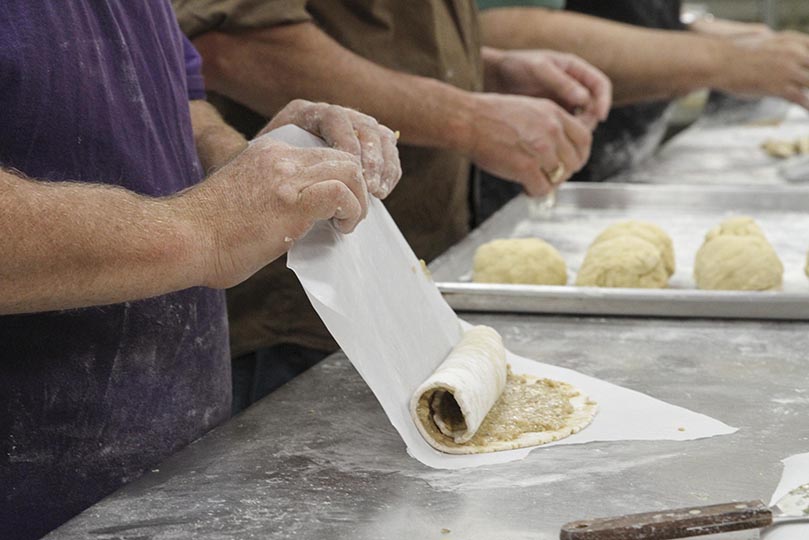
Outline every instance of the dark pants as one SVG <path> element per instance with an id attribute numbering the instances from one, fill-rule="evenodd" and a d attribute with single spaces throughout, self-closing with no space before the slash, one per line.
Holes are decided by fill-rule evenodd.
<path id="1" fill-rule="evenodd" d="M 233 398 L 232 413 L 237 414 L 252 404 L 275 390 L 316 364 L 331 353 L 291 344 L 283 344 L 262 349 L 233 359 L 232 364 Z"/>

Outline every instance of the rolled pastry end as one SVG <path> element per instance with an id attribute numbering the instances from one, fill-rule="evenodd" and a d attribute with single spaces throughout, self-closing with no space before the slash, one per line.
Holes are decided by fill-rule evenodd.
<path id="1" fill-rule="evenodd" d="M 416 391 L 411 400 L 411 412 L 422 435 L 429 441 L 460 444 L 467 442 L 474 436 L 486 416 L 505 388 L 507 373 L 504 345 L 499 334 L 490 327 L 478 326 L 466 332 L 461 340 L 453 349 L 447 358 Z"/>

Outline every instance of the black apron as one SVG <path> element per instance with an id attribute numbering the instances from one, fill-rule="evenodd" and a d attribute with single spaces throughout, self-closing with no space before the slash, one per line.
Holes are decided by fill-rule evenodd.
<path id="1" fill-rule="evenodd" d="M 605 122 L 599 125 L 594 134 L 591 158 L 584 168 L 573 177 L 573 181 L 602 181 L 632 167 L 649 157 L 657 148 L 667 129 L 666 114 L 670 101 L 657 101 L 614 108 Z M 567 6 L 568 10 L 647 28 L 670 30 L 682 29 L 680 18 L 681 0 L 569 0 Z"/>

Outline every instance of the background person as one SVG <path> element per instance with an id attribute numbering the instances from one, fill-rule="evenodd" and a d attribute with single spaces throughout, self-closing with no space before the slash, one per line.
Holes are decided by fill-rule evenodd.
<path id="1" fill-rule="evenodd" d="M 557 0 L 479 0 L 484 44 L 505 49 L 525 49 L 544 47 L 576 54 L 605 72 L 613 82 L 616 108 L 611 111 L 609 119 L 595 131 L 591 161 L 574 179 L 593 181 L 603 180 L 638 163 L 655 151 L 667 128 L 666 112 L 670 100 L 698 89 L 709 88 L 746 96 L 777 96 L 809 108 L 809 98 L 804 90 L 809 84 L 809 36 L 793 32 L 771 32 L 765 25 L 702 19 L 690 25 L 680 23 L 681 0 L 568 0 L 566 11 L 558 11 L 566 2 Z M 498 186 L 489 180 L 489 186 L 496 190 Z"/>

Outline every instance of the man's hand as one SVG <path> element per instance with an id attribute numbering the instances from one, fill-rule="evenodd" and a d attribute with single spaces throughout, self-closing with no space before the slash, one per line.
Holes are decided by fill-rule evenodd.
<path id="1" fill-rule="evenodd" d="M 606 120 L 612 101 L 612 85 L 606 75 L 590 64 L 575 55 L 544 50 L 519 50 L 503 51 L 484 47 L 483 54 L 486 70 L 487 91 L 547 98 L 555 101 L 581 118 L 584 123 L 593 130 L 600 121 Z"/>
<path id="2" fill-rule="evenodd" d="M 795 32 L 782 32 L 775 34 L 763 34 L 743 39 L 739 38 L 726 40 L 729 48 L 727 56 L 722 63 L 721 71 L 716 74 L 717 79 L 715 87 L 736 94 L 751 96 L 764 96 L 769 95 L 783 98 L 809 109 L 809 97 L 806 92 L 809 87 L 809 36 Z"/>
<path id="3" fill-rule="evenodd" d="M 356 156 L 362 162 L 362 173 L 369 192 L 380 199 L 384 199 L 396 186 L 402 174 L 398 153 L 396 136 L 390 129 L 380 124 L 372 117 L 344 107 L 322 103 L 314 103 L 299 99 L 291 102 L 275 116 L 259 135 L 287 124 L 294 124 L 320 137 L 333 148 Z"/>
<path id="4" fill-rule="evenodd" d="M 263 136 L 254 140 L 247 149 L 203 182 L 176 197 L 175 202 L 183 212 L 199 224 L 201 255 L 205 260 L 202 266 L 206 271 L 203 285 L 216 288 L 225 288 L 236 285 L 285 252 L 318 221 L 333 219 L 340 232 L 349 233 L 367 213 L 368 195 L 359 159 L 345 152 L 326 148 L 296 148 Z"/>
<path id="5" fill-rule="evenodd" d="M 472 102 L 474 113 L 470 121 L 466 152 L 475 164 L 496 176 L 522 184 L 530 196 L 541 196 L 547 194 L 554 186 L 568 179 L 584 165 L 588 159 L 592 140 L 591 132 L 586 125 L 550 100 L 516 96 L 507 96 L 496 94 L 476 94 Z"/>

